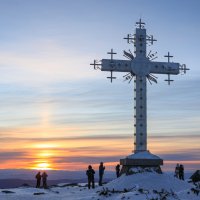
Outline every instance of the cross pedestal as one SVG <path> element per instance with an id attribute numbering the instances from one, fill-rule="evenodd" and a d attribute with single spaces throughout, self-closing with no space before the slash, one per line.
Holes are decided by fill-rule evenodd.
<path id="1" fill-rule="evenodd" d="M 160 166 L 163 165 L 163 160 L 159 157 L 153 154 L 152 154 L 148 151 L 140 151 L 142 152 L 137 152 L 126 157 L 122 159 L 120 159 L 120 165 L 122 165 L 121 174 L 126 173 L 124 174 L 129 174 L 133 173 L 130 171 L 134 169 L 132 168 L 139 168 L 148 169 L 152 169 L 152 170 L 157 172 L 158 173 L 162 173 Z"/>

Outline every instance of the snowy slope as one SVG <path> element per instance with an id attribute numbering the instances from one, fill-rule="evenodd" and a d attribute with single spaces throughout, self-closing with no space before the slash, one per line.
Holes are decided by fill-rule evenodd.
<path id="1" fill-rule="evenodd" d="M 123 191 L 125 187 L 128 190 L 135 187 L 140 188 L 142 187 L 144 189 L 153 189 L 160 190 L 163 188 L 168 191 L 172 190 L 176 192 L 187 189 L 191 186 L 187 182 L 180 180 L 167 174 L 159 174 L 154 172 L 150 173 L 148 172 L 144 172 L 142 173 L 138 173 L 133 175 L 127 176 L 123 175 L 117 179 L 113 180 L 112 182 L 108 183 L 106 187 L 110 189 L 111 191 L 114 187 L 114 189 Z"/>
<path id="2" fill-rule="evenodd" d="M 88 190 L 85 184 L 81 184 L 73 186 L 62 184 L 56 186 L 46 190 L 42 189 L 30 188 L 18 188 L 6 190 L 0 189 L 0 200 L 33 200 L 35 199 L 40 200 L 68 200 L 101 200 L 105 199 L 114 200 L 120 200 L 124 199 L 135 200 L 158 200 L 162 199 L 171 200 L 200 200 L 200 195 L 194 194 L 190 189 L 196 187 L 191 184 L 184 181 L 180 181 L 172 176 L 165 174 L 159 174 L 152 172 L 145 172 L 126 176 L 124 175 L 119 178 L 114 180 L 107 184 L 102 187 L 98 187 L 98 186 L 94 189 Z M 199 189 L 195 189 L 195 191 L 199 191 Z M 6 192 L 12 192 L 14 193 L 5 193 Z"/>

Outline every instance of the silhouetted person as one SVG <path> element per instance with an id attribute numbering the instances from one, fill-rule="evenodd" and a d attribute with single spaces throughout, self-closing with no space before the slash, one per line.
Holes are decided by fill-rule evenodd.
<path id="1" fill-rule="evenodd" d="M 117 179 L 120 175 L 120 165 L 118 163 L 115 169 L 116 169 L 116 173 Z"/>
<path id="2" fill-rule="evenodd" d="M 90 189 L 92 183 L 92 188 L 95 188 L 94 179 L 94 177 L 95 171 L 93 170 L 91 165 L 88 166 L 88 171 L 87 169 L 86 174 L 88 178 L 88 189 Z"/>
<path id="3" fill-rule="evenodd" d="M 36 188 L 40 188 L 41 180 L 41 176 L 40 172 L 38 172 L 35 177 L 37 179 Z"/>
<path id="4" fill-rule="evenodd" d="M 179 179 L 184 180 L 184 166 L 181 164 L 179 168 Z"/>
<path id="5" fill-rule="evenodd" d="M 177 178 L 179 178 L 179 169 L 180 167 L 178 163 L 175 168 L 175 172 L 174 176 Z"/>
<path id="6" fill-rule="evenodd" d="M 48 176 L 46 172 L 43 172 L 42 174 L 43 188 L 47 189 L 47 178 Z"/>
<path id="7" fill-rule="evenodd" d="M 103 166 L 103 162 L 101 162 L 99 166 L 99 186 L 102 186 L 103 174 L 104 174 L 105 166 Z"/>

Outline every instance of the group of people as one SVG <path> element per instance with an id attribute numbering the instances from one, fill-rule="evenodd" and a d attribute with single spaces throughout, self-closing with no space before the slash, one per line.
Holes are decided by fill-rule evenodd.
<path id="1" fill-rule="evenodd" d="M 36 188 L 40 188 L 41 184 L 41 178 L 42 180 L 43 186 L 42 187 L 46 189 L 47 189 L 47 178 L 48 176 L 46 172 L 43 172 L 41 175 L 41 172 L 38 172 L 35 177 L 37 181 L 36 186 Z"/>
<path id="2" fill-rule="evenodd" d="M 48 176 L 46 172 L 43 172 L 41 175 L 41 172 L 38 172 L 35 177 L 37 181 L 36 186 L 36 188 L 40 188 L 41 186 L 41 179 L 43 184 L 42 187 L 46 189 L 48 188 L 47 183 L 47 178 Z M 88 187 L 90 190 L 91 186 L 93 188 L 95 188 L 95 184 L 94 179 L 95 172 L 91 165 L 89 165 L 87 170 L 86 173 L 86 174 L 88 178 Z M 99 169 L 99 186 L 102 186 L 103 181 L 103 177 L 105 169 L 105 167 L 103 163 L 104 162 L 100 162 Z M 120 166 L 118 163 L 116 167 L 115 167 L 117 179 L 120 175 Z"/>
<path id="3" fill-rule="evenodd" d="M 90 187 L 95 188 L 95 184 L 94 179 L 95 172 L 91 165 L 89 165 L 87 170 L 86 173 L 86 174 L 88 178 L 88 189 L 92 188 Z M 105 170 L 105 165 L 104 167 L 103 162 L 100 162 L 99 169 L 99 186 L 102 186 L 104 172 Z M 117 179 L 120 175 L 120 165 L 118 164 L 115 169 L 116 169 L 116 173 Z"/>
<path id="4" fill-rule="evenodd" d="M 43 186 L 42 187 L 46 189 L 47 187 L 47 178 L 48 176 L 46 172 L 43 172 L 41 175 L 41 172 L 38 172 L 35 177 L 37 181 L 36 186 L 36 188 L 40 188 L 41 184 L 41 179 L 43 184 Z M 95 184 L 94 179 L 95 172 L 91 165 L 89 165 L 87 170 L 86 173 L 86 174 L 88 178 L 88 189 L 93 188 L 95 188 Z M 174 176 L 179 179 L 184 180 L 184 166 L 181 164 L 177 164 L 175 168 L 175 172 Z M 100 162 L 99 169 L 99 186 L 102 186 L 104 172 L 105 170 L 105 165 L 104 167 L 103 162 Z M 120 166 L 118 163 L 115 168 L 116 172 L 117 179 L 120 175 Z"/>
<path id="5" fill-rule="evenodd" d="M 178 163 L 175 168 L 175 174 L 174 175 L 175 177 L 181 179 L 179 180 L 184 180 L 184 167 L 181 163 L 180 166 Z"/>

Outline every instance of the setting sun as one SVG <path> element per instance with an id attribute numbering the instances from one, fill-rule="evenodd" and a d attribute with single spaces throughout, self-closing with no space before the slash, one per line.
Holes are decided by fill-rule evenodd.
<path id="1" fill-rule="evenodd" d="M 51 170 L 52 169 L 50 164 L 46 162 L 40 162 L 42 163 L 38 163 L 34 166 L 36 167 L 33 167 L 33 169 L 40 170 Z"/>

